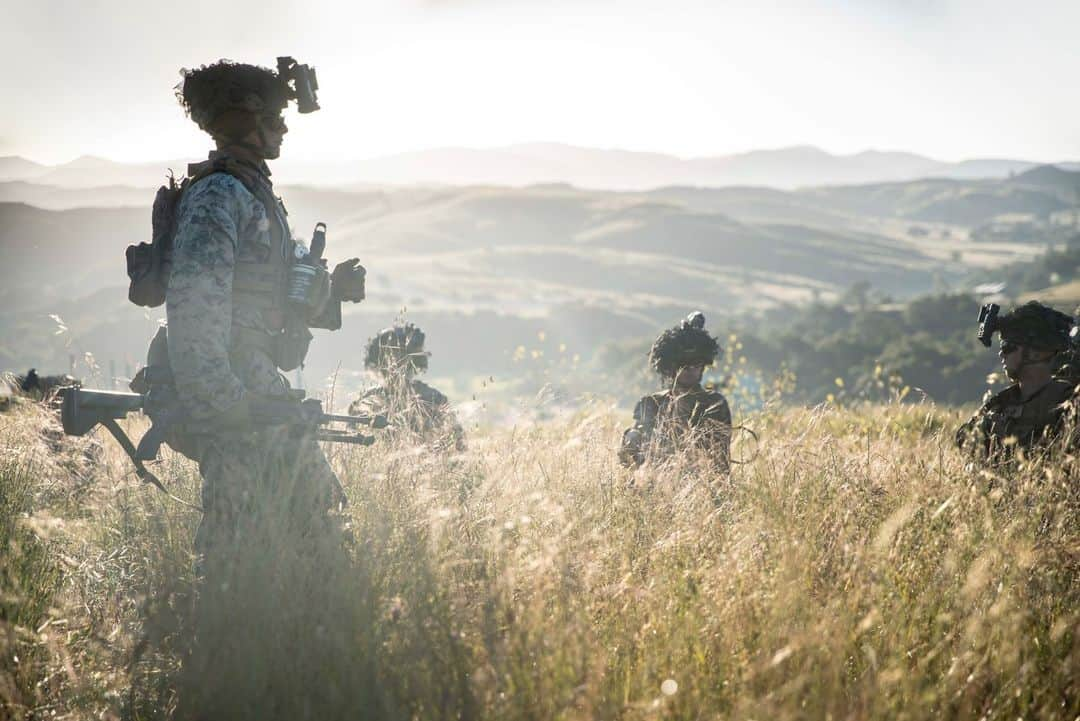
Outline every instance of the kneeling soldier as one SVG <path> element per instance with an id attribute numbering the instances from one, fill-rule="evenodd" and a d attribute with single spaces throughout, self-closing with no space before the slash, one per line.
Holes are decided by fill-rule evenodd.
<path id="1" fill-rule="evenodd" d="M 1054 375 L 1062 354 L 1069 349 L 1073 319 L 1066 314 L 1032 301 L 998 318 L 996 305 L 986 305 L 980 318 L 979 340 L 989 347 L 993 332 L 1000 332 L 999 354 L 1003 368 L 1013 385 L 985 400 L 983 406 L 956 432 L 956 443 L 963 449 L 976 452 L 986 460 L 1004 460 L 1018 449 L 1027 452 L 1051 442 L 1062 434 L 1070 399 L 1074 397 L 1074 384 Z"/>
<path id="2" fill-rule="evenodd" d="M 425 333 L 411 323 L 385 328 L 369 340 L 365 360 L 365 367 L 379 375 L 383 383 L 364 393 L 349 406 L 349 413 L 353 415 L 385 415 L 391 426 L 391 432 L 407 431 L 424 443 L 432 443 L 441 448 L 465 449 L 464 434 L 445 395 L 436 389 L 418 380 L 414 376 L 427 370 L 429 353 L 424 350 Z"/>
<path id="3" fill-rule="evenodd" d="M 731 415 L 727 401 L 721 393 L 703 388 L 701 382 L 705 367 L 714 363 L 720 352 L 719 343 L 704 328 L 705 319 L 702 313 L 694 312 L 677 326 L 663 332 L 653 344 L 650 354 L 650 364 L 663 380 L 667 389 L 641 398 L 634 410 L 634 425 L 624 432 L 619 452 L 620 461 L 627 466 L 639 466 L 647 460 L 668 457 L 685 448 L 695 448 L 706 453 L 719 470 L 726 472 L 729 468 L 731 433 Z"/>

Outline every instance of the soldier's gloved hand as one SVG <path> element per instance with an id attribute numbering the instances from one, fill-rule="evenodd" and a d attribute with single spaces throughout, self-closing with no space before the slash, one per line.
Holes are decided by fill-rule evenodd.
<path id="1" fill-rule="evenodd" d="M 331 298 L 337 301 L 361 302 L 365 297 L 365 289 L 366 269 L 359 264 L 359 258 L 353 258 L 336 265 L 331 275 Z"/>

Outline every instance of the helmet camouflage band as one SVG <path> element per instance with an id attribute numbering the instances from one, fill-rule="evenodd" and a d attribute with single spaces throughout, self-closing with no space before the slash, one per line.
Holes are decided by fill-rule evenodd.
<path id="1" fill-rule="evenodd" d="M 719 355 L 721 350 L 717 340 L 704 329 L 704 316 L 699 312 L 694 312 L 678 325 L 663 332 L 655 341 L 649 355 L 650 364 L 654 371 L 665 377 L 674 377 L 681 368 L 700 365 L 705 366 L 711 365 Z"/>
<path id="2" fill-rule="evenodd" d="M 998 319 L 998 325 L 1002 340 L 1019 344 L 1035 350 L 1063 351 L 1070 346 L 1070 333 L 1074 324 L 1073 319 L 1068 315 L 1035 301 L 1031 301 L 1012 310 Z"/>
<path id="3" fill-rule="evenodd" d="M 428 354 L 423 349 L 425 337 L 424 332 L 410 322 L 404 325 L 397 325 L 384 329 L 368 341 L 365 362 L 365 368 L 376 370 L 390 370 L 400 366 L 405 366 L 414 372 L 424 372 L 428 366 Z"/>
<path id="4" fill-rule="evenodd" d="M 177 98 L 187 113 L 204 131 L 214 134 L 220 123 L 229 114 L 241 114 L 251 117 L 258 115 L 277 115 L 287 107 L 290 92 L 287 83 L 274 71 L 264 67 L 221 60 L 219 62 L 192 70 L 182 70 L 183 81 L 176 88 Z"/>

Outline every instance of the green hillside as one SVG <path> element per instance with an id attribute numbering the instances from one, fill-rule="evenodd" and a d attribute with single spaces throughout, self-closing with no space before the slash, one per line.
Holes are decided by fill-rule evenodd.
<path id="1" fill-rule="evenodd" d="M 297 235 L 306 237 L 317 220 L 328 222 L 330 258 L 360 257 L 369 270 L 368 301 L 349 309 L 345 331 L 318 334 L 304 377 L 319 384 L 340 366 L 348 383 L 362 383 L 360 349 L 368 336 L 406 309 L 409 317 L 425 326 L 435 355 L 432 368 L 466 394 L 476 378 L 530 375 L 532 387 L 545 384 L 552 352 L 589 361 L 606 344 L 648 337 L 691 309 L 700 308 L 721 327 L 762 329 L 755 319 L 767 311 L 791 317 L 790 309 L 841 303 L 850 287 L 868 286 L 880 300 L 909 298 L 976 280 L 1006 279 L 1019 293 L 1069 281 L 1048 271 L 1026 271 L 1042 281 L 1009 281 L 1017 265 L 1076 232 L 1070 212 L 1059 210 L 1075 172 L 1035 169 L 1005 181 L 931 180 L 789 192 L 754 188 L 667 188 L 646 192 L 587 191 L 560 184 L 517 188 L 485 187 L 371 188 L 352 191 L 304 187 L 283 188 Z M 91 372 L 84 358 L 90 353 L 98 367 L 122 376 L 141 362 L 146 342 L 163 313 L 135 308 L 125 301 L 124 246 L 149 236 L 149 206 L 45 210 L 22 203 L 0 203 L 0 368 L 65 370 L 75 358 L 79 373 Z M 837 357 L 807 352 L 803 359 L 807 397 L 823 397 L 833 361 L 862 375 L 888 343 L 879 339 Z M 778 368 L 775 350 L 748 361 L 772 372 Z M 105 200 L 109 193 L 68 190 L 70 199 Z M 545 359 L 525 373 L 521 348 Z M 989 225 L 979 225 L 991 210 L 1000 211 Z M 1019 225 L 1004 210 L 1021 212 Z M 857 333 L 837 325 L 830 333 Z"/>
<path id="2" fill-rule="evenodd" d="M 833 210 L 867 216 L 890 217 L 971 227 L 985 224 L 1000 216 L 1020 214 L 1046 220 L 1054 213 L 1075 206 L 1079 197 L 1074 189 L 1080 186 L 1080 173 L 1053 169 L 1036 168 L 1009 180 L 965 181 L 946 179 L 933 179 L 902 183 L 889 183 L 865 186 L 823 187 L 802 191 L 814 203 Z"/>

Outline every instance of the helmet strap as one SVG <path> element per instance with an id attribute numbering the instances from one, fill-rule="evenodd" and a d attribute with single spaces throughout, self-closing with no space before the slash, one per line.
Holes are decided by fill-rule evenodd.
<path id="1" fill-rule="evenodd" d="M 261 122 L 256 122 L 256 132 L 261 148 L 264 149 L 269 146 L 269 142 L 267 137 L 265 128 Z"/>
<path id="2" fill-rule="evenodd" d="M 234 112 L 231 124 L 222 123 L 211 135 L 222 150 L 227 147 L 244 149 L 259 159 L 266 160 L 265 151 L 269 144 L 265 129 L 257 117 L 245 114 L 246 117 L 237 118 Z M 245 126 L 239 121 L 251 119 L 251 125 Z M 253 135 L 257 142 L 251 140 Z"/>
<path id="3" fill-rule="evenodd" d="M 259 145 L 245 141 L 236 141 L 231 144 L 232 146 L 242 148 L 251 152 L 262 158 L 262 147 Z"/>

